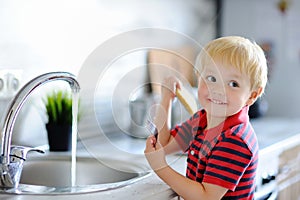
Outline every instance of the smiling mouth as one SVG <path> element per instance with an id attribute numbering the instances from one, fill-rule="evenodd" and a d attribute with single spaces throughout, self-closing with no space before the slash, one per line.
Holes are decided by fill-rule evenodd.
<path id="1" fill-rule="evenodd" d="M 213 99 L 209 99 L 209 101 L 215 104 L 221 105 L 225 105 L 227 103 L 219 100 Z"/>

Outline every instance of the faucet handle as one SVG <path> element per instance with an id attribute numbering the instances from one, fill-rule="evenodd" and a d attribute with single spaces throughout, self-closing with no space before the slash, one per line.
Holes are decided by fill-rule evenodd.
<path id="1" fill-rule="evenodd" d="M 31 151 L 35 151 L 39 153 L 45 153 L 45 151 L 41 149 L 37 148 L 28 147 L 20 146 L 11 146 L 10 155 L 11 159 L 14 159 L 10 161 L 14 162 L 16 157 L 18 160 L 21 159 L 25 161 L 27 156 L 27 153 Z"/>
<path id="2" fill-rule="evenodd" d="M 19 184 L 20 179 L 23 167 L 23 164 L 26 159 L 27 153 L 30 151 L 36 151 L 40 153 L 44 153 L 44 151 L 38 148 L 34 148 L 21 146 L 11 146 L 10 151 L 9 160 L 10 158 L 9 163 L 4 163 L 0 165 L 0 187 L 11 188 L 17 188 Z"/>

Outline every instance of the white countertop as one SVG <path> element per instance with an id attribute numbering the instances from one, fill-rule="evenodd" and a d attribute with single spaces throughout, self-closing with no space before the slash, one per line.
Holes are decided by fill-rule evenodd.
<path id="1" fill-rule="evenodd" d="M 72 200 L 91 199 L 111 200 L 128 199 L 132 200 L 137 199 L 171 199 L 177 195 L 152 172 L 150 176 L 135 183 L 118 189 L 100 192 L 82 194 L 62 195 L 26 195 L 4 194 L 0 194 L 0 198 L 4 200 L 33 200 L 37 199 L 42 200 L 55 199 Z M 112 136 L 87 139 L 78 146 L 79 151 L 85 155 L 101 157 L 113 157 L 120 160 L 124 159 L 127 160 L 148 166 L 143 154 L 145 139 L 138 139 L 122 134 L 112 134 Z M 295 138 L 300 138 L 300 126 L 300 119 L 282 119 L 262 118 L 264 119 L 253 120 L 252 122 L 257 134 L 262 154 L 262 156 L 268 152 L 277 149 L 284 144 L 279 144 L 279 142 L 291 143 L 291 140 L 295 141 Z M 185 165 L 186 156 L 180 155 L 170 155 L 167 159 L 172 168 L 183 174 L 185 173 L 186 163 Z"/>
<path id="2" fill-rule="evenodd" d="M 251 120 L 251 122 L 258 138 L 259 146 L 261 150 L 274 144 L 280 142 L 293 136 L 299 133 L 300 133 L 300 119 L 298 118 L 284 118 L 266 117 L 262 117 L 264 118 L 260 118 Z"/>
<path id="3" fill-rule="evenodd" d="M 157 177 L 155 173 L 151 172 L 150 176 L 130 185 L 116 189 L 106 191 L 80 194 L 62 195 L 28 195 L 4 194 L 0 194 L 0 199 L 19 200 L 54 199 L 71 200 L 92 199 L 111 200 L 128 199 L 132 200 L 137 199 L 137 200 L 144 199 L 171 199 L 177 195 L 163 182 Z M 145 139 L 138 139 L 122 134 L 124 135 L 116 135 L 120 138 L 117 140 L 105 138 L 95 138 L 87 139 L 78 145 L 79 155 L 84 156 L 102 157 L 104 158 L 108 157 L 120 160 L 124 159 L 128 161 L 135 162 L 135 164 L 140 164 L 146 166 L 146 170 L 151 171 L 144 156 L 143 152 L 145 143 Z M 186 156 L 174 155 L 169 155 L 167 159 L 171 167 L 184 174 L 185 170 L 185 164 Z M 36 156 L 32 154 L 31 156 Z"/>

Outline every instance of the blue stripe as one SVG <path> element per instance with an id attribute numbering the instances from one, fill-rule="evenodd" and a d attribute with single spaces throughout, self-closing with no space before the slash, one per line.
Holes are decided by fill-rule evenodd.
<path id="1" fill-rule="evenodd" d="M 232 149 L 225 147 L 216 147 L 216 149 L 214 149 L 222 152 L 225 152 L 236 155 L 243 158 L 250 160 L 251 160 L 251 158 L 252 156 L 245 154 L 237 150 Z"/>
<path id="2" fill-rule="evenodd" d="M 193 131 L 198 132 L 202 132 L 204 128 L 200 126 L 197 126 L 193 128 Z"/>
<path id="3" fill-rule="evenodd" d="M 253 131 L 252 133 L 254 134 L 251 134 L 248 140 L 248 144 L 251 144 L 255 138 L 255 135 Z"/>
<path id="4" fill-rule="evenodd" d="M 203 144 L 203 138 L 201 137 L 195 137 L 194 140 L 199 143 L 202 144 Z"/>
<path id="5" fill-rule="evenodd" d="M 221 170 L 226 171 L 232 174 L 240 176 L 241 174 L 242 173 L 238 171 L 231 168 L 226 167 L 210 163 L 207 165 L 212 168 Z"/>
<path id="6" fill-rule="evenodd" d="M 197 172 L 201 174 L 204 174 L 205 170 L 205 168 L 201 169 L 197 169 Z"/>
<path id="7" fill-rule="evenodd" d="M 234 138 L 227 138 L 222 141 L 237 145 L 243 148 L 248 148 L 248 146 L 244 143 L 239 140 L 238 140 Z"/>
<path id="8" fill-rule="evenodd" d="M 245 178 L 241 178 L 240 182 L 247 182 L 255 179 L 255 176 L 251 176 L 253 177 Z"/>
<path id="9" fill-rule="evenodd" d="M 206 170 L 205 175 L 208 175 L 219 178 L 226 181 L 231 183 L 236 184 L 236 180 L 226 176 L 219 174 L 209 171 L 207 171 Z"/>
<path id="10" fill-rule="evenodd" d="M 186 145 L 189 145 L 192 139 L 192 134 L 189 132 L 191 131 L 186 128 L 188 127 L 185 127 L 186 123 L 184 124 L 178 128 L 175 129 L 177 133 Z M 178 131 L 181 129 L 183 131 Z"/>
<path id="11" fill-rule="evenodd" d="M 187 160 L 188 164 L 189 163 L 193 166 L 197 168 L 197 163 L 192 160 L 189 158 Z"/>
<path id="12" fill-rule="evenodd" d="M 256 168 L 251 169 L 253 170 L 249 170 L 245 171 L 245 174 L 252 174 L 256 172 Z M 252 164 L 251 163 L 251 165 L 252 165 Z"/>
<path id="13" fill-rule="evenodd" d="M 253 186 L 254 185 L 250 184 L 248 185 L 237 187 L 236 187 L 235 191 L 239 191 L 251 189 Z"/>
<path id="14" fill-rule="evenodd" d="M 190 174 L 191 174 L 196 177 L 196 172 L 188 167 L 187 168 L 188 170 Z"/>
<path id="15" fill-rule="evenodd" d="M 230 158 L 224 157 L 222 156 L 212 155 L 211 158 L 222 161 L 229 163 L 245 168 L 247 165 L 244 163 L 240 162 L 236 160 L 234 160 Z"/>
<path id="16" fill-rule="evenodd" d="M 244 125 L 245 124 L 240 124 L 232 133 L 232 135 L 237 135 L 243 127 Z"/>
<path id="17" fill-rule="evenodd" d="M 246 128 L 241 137 L 244 141 L 245 139 L 249 133 L 250 131 L 250 125 L 248 124 Z"/>
<path id="18" fill-rule="evenodd" d="M 194 149 L 198 151 L 200 150 L 200 147 L 193 143 L 192 143 L 190 148 L 193 149 Z M 201 142 L 199 141 L 201 144 L 202 142 L 201 140 Z"/>
<path id="19" fill-rule="evenodd" d="M 237 196 L 230 196 L 221 198 L 221 200 L 238 200 L 249 197 L 254 194 L 254 191 L 249 192 L 251 193 L 247 193 Z"/>
<path id="20" fill-rule="evenodd" d="M 197 112 L 190 118 L 193 119 L 199 118 L 199 113 Z M 201 112 L 201 114 L 204 114 L 203 110 L 204 111 L 203 109 Z"/>

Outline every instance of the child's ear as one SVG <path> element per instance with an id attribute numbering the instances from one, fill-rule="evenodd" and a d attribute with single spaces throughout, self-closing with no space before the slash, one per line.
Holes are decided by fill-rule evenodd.
<path id="1" fill-rule="evenodd" d="M 262 88 L 261 87 L 256 90 L 254 92 L 253 90 L 249 98 L 246 103 L 246 105 L 250 106 L 255 103 L 255 102 L 259 96 L 260 96 L 262 92 Z"/>

